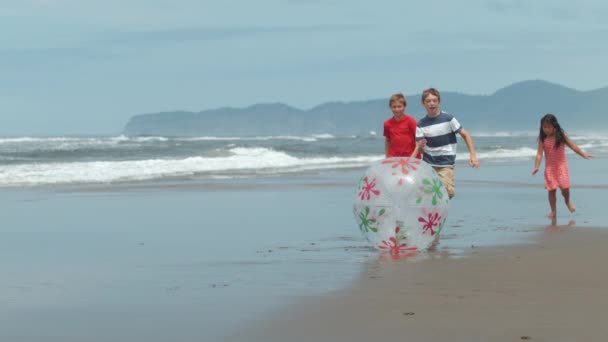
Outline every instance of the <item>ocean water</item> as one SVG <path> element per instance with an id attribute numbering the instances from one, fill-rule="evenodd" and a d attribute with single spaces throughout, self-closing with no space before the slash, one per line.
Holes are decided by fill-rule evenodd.
<path id="1" fill-rule="evenodd" d="M 362 167 L 383 157 L 383 137 L 373 132 L 359 136 L 336 136 L 329 134 L 302 136 L 199 137 L 189 138 L 165 137 L 52 137 L 42 138 L 22 137 L 0 138 L 0 187 L 66 184 L 119 183 L 145 181 L 158 181 L 244 178 L 356 168 Z M 533 158 L 536 152 L 536 132 L 499 132 L 490 134 L 478 133 L 474 136 L 478 157 L 482 163 L 499 163 Z M 608 133 L 571 134 L 573 141 L 591 154 L 602 154 L 608 152 Z M 467 158 L 466 147 L 461 140 L 458 159 L 462 162 Z"/>

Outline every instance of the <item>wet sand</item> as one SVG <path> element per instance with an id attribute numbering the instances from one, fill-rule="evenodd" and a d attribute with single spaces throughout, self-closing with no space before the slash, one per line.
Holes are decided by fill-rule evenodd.
<path id="1" fill-rule="evenodd" d="M 529 177 L 529 161 L 505 165 L 485 165 L 483 171 L 464 168 L 458 170 L 457 197 L 451 205 L 447 227 L 436 252 L 425 256 L 395 260 L 369 247 L 361 235 L 350 210 L 359 171 L 249 179 L 154 182 L 40 187 L 1 190 L 0 263 L 4 275 L 0 277 L 0 341 L 47 342 L 160 341 L 225 341 L 228 335 L 239 341 L 327 341 L 381 339 L 405 340 L 406 331 L 416 337 L 409 340 L 500 340 L 500 328 L 509 333 L 505 341 L 530 336 L 536 340 L 544 337 L 531 329 L 522 329 L 515 323 L 553 324 L 549 318 L 535 318 L 538 303 L 525 286 L 542 286 L 527 282 L 548 267 L 571 272 L 576 264 L 584 272 L 601 270 L 603 253 L 599 247 L 586 250 L 586 243 L 573 241 L 576 261 L 553 258 L 531 263 L 536 241 L 553 252 L 553 238 L 572 228 L 560 227 L 545 232 L 547 204 L 541 178 Z M 603 205 L 606 184 L 597 184 L 599 169 L 590 169 L 573 179 L 573 199 L 579 209 L 570 215 L 559 202 L 557 220 L 561 225 L 576 220 L 576 233 L 604 225 L 607 219 Z M 596 309 L 606 299 L 596 278 L 581 283 L 598 285 L 587 294 L 577 284 L 566 286 L 580 277 L 577 273 L 563 282 L 549 277 L 543 284 L 560 283 L 561 293 L 581 295 L 583 299 L 560 311 L 550 308 L 546 312 L 575 317 L 589 324 L 602 318 Z M 524 276 L 508 268 L 519 264 L 511 258 L 515 251 L 537 269 Z M 564 259 L 571 254 L 568 246 L 556 244 Z M 605 235 L 590 238 L 590 245 L 601 246 Z M 591 319 L 585 321 L 586 310 L 585 301 L 590 301 Z M 532 307 L 516 306 L 513 297 Z M 597 249 L 597 258 L 583 258 Z M 430 330 L 436 335 L 423 335 Z"/>
<path id="2" fill-rule="evenodd" d="M 608 256 L 608 233 L 607 229 L 581 228 L 565 225 L 547 227 L 536 245 L 472 248 L 469 257 L 460 259 L 446 258 L 413 261 L 405 257 L 394 259 L 385 256 L 367 263 L 360 279 L 352 288 L 327 295 L 304 298 L 298 303 L 272 317 L 259 320 L 252 327 L 232 336 L 229 341 L 445 341 L 605 341 L 608 331 L 606 321 L 608 306 L 608 275 L 604 263 Z"/>

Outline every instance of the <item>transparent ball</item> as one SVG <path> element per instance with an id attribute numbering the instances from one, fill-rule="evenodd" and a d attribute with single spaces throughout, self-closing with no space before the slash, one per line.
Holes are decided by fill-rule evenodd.
<path id="1" fill-rule="evenodd" d="M 353 212 L 359 228 L 361 232 L 372 245 L 380 250 L 392 253 L 400 253 L 425 250 L 429 248 L 438 237 L 445 225 L 449 208 L 449 200 L 447 192 L 437 173 L 430 165 L 419 159 L 406 157 L 397 157 L 381 160 L 374 163 L 366 170 L 357 187 L 353 204 Z"/>

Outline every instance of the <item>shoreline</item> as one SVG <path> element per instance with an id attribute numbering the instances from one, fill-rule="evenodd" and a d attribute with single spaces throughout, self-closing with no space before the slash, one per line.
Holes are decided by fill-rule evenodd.
<path id="1" fill-rule="evenodd" d="M 229 341 L 368 341 L 372 340 L 445 341 L 509 341 L 522 340 L 545 341 L 603 341 L 608 333 L 604 320 L 608 299 L 608 275 L 604 272 L 603 259 L 607 258 L 608 227 L 578 228 L 566 225 L 548 226 L 535 244 L 486 247 L 472 249 L 466 258 L 431 258 L 417 260 L 382 258 L 367 263 L 358 280 L 354 281 L 352 287 L 325 295 L 302 298 L 299 302 L 272 316 L 260 320 L 251 326 L 230 337 Z"/>

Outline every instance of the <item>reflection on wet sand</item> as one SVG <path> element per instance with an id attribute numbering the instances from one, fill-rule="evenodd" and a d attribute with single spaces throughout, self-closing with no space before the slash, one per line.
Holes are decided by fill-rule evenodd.
<path id="1" fill-rule="evenodd" d="M 558 222 L 557 218 L 553 217 L 552 219 L 551 217 L 551 222 L 549 225 L 545 227 L 545 231 L 548 232 L 555 232 L 568 230 L 575 227 L 577 225 L 576 224 L 575 220 L 571 219 L 565 224 L 558 224 Z"/>

